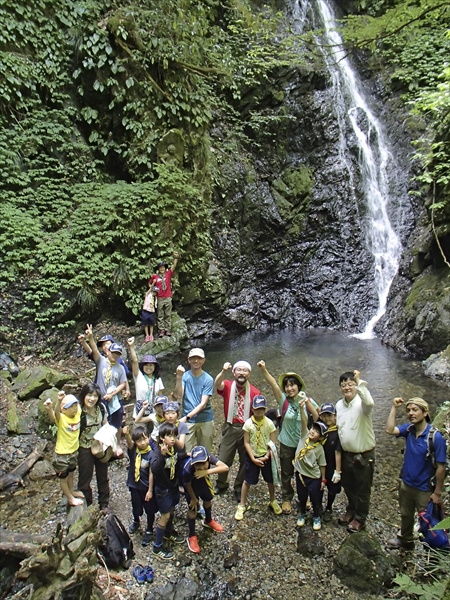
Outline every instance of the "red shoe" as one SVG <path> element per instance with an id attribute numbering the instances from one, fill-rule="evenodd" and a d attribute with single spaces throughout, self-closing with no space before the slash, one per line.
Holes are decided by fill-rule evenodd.
<path id="1" fill-rule="evenodd" d="M 224 531 L 224 527 L 212 519 L 210 522 L 206 522 L 206 521 L 203 522 L 203 526 L 208 528 L 216 532 L 220 532 L 219 533 Z"/>
<path id="2" fill-rule="evenodd" d="M 191 536 L 193 537 L 188 537 L 187 540 L 188 547 L 192 553 L 200 553 L 200 547 L 198 543 L 198 540 L 196 536 Z"/>

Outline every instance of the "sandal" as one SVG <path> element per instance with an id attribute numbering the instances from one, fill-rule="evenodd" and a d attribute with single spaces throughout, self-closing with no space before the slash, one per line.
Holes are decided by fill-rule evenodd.
<path id="1" fill-rule="evenodd" d="M 136 565 L 133 570 L 133 575 L 139 584 L 140 583 L 145 583 L 147 580 L 145 568 L 140 565 Z"/>
<path id="2" fill-rule="evenodd" d="M 292 506 L 290 501 L 285 501 L 283 502 L 282 503 L 282 513 L 286 515 L 287 515 L 291 514 L 292 510 Z"/>

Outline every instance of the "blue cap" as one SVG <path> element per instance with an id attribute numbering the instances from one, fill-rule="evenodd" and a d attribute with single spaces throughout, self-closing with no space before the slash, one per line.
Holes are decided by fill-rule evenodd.
<path id="1" fill-rule="evenodd" d="M 106 341 L 111 341 L 109 342 L 114 343 L 115 341 L 112 335 L 106 334 L 107 335 L 103 335 L 99 340 L 98 338 L 97 344 L 100 343 L 102 343 Z"/>
<path id="2" fill-rule="evenodd" d="M 202 446 L 196 446 L 192 449 L 191 454 L 191 464 L 193 464 L 207 461 L 209 458 L 209 454 L 206 448 Z"/>
<path id="3" fill-rule="evenodd" d="M 323 403 L 320 407 L 319 414 L 327 413 L 336 414 L 336 409 L 333 403 Z"/>
<path id="4" fill-rule="evenodd" d="M 252 400 L 252 408 L 255 409 L 262 408 L 266 408 L 266 399 L 265 397 L 261 395 L 256 395 Z"/>
<path id="5" fill-rule="evenodd" d="M 161 404 L 165 405 L 165 404 L 169 403 L 169 400 L 167 396 L 158 396 L 153 403 L 153 407 L 154 406 Z"/>
<path id="6" fill-rule="evenodd" d="M 327 425 L 324 423 L 320 421 L 317 421 L 313 423 L 313 427 L 317 430 L 318 430 L 321 435 L 323 437 L 327 435 L 328 429 Z"/>
<path id="7" fill-rule="evenodd" d="M 165 404 L 163 408 L 163 413 L 170 411 L 179 412 L 179 403 L 177 402 L 170 401 L 166 403 Z"/>
<path id="8" fill-rule="evenodd" d="M 117 343 L 113 343 L 110 347 L 109 350 L 111 353 L 116 352 L 121 354 L 123 353 L 123 349 L 121 345 Z"/>

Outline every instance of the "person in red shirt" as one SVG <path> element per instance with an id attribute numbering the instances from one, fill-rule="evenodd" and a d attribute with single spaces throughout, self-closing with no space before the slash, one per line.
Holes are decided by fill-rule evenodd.
<path id="1" fill-rule="evenodd" d="M 240 502 L 241 490 L 245 475 L 245 461 L 246 451 L 244 445 L 244 436 L 242 428 L 245 422 L 252 414 L 251 404 L 254 397 L 262 393 L 248 381 L 251 373 L 251 365 L 246 361 L 238 361 L 232 366 L 228 361 L 224 364 L 222 370 L 215 379 L 215 390 L 224 400 L 224 411 L 225 421 L 223 425 L 219 451 L 219 460 L 223 462 L 230 468 L 232 464 L 237 450 L 239 457 L 239 470 L 234 483 L 234 492 L 236 500 Z M 228 472 L 218 474 L 216 486 L 216 493 L 223 493 L 229 488 Z M 225 374 L 231 369 L 235 380 L 224 380 Z"/>
<path id="2" fill-rule="evenodd" d="M 172 300 L 171 279 L 178 263 L 179 255 L 176 251 L 173 254 L 173 263 L 170 269 L 167 263 L 161 262 L 154 268 L 157 272 L 150 277 L 149 286 L 155 286 L 158 288 L 157 299 L 157 321 L 159 333 L 159 337 L 170 336 L 171 324 Z"/>

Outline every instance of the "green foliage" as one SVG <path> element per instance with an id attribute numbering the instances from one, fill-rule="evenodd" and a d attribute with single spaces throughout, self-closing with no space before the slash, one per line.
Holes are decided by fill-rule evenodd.
<path id="1" fill-rule="evenodd" d="M 398 591 L 406 593 L 409 596 L 413 596 L 421 600 L 440 600 L 445 590 L 445 583 L 435 581 L 432 583 L 426 583 L 424 584 L 416 583 L 406 574 L 398 574 L 393 581 L 399 587 Z"/>
<path id="2" fill-rule="evenodd" d="M 434 530 L 438 530 L 449 529 L 450 527 L 450 517 L 447 517 L 435 525 L 432 529 Z"/>

